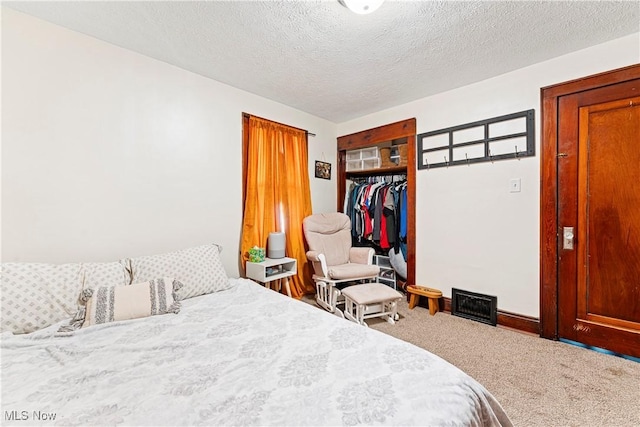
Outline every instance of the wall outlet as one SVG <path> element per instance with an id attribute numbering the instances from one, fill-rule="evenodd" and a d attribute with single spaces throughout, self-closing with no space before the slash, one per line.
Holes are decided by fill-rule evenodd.
<path id="1" fill-rule="evenodd" d="M 510 192 L 514 193 L 515 192 L 520 192 L 521 190 L 521 179 L 519 178 L 515 179 L 511 179 L 509 184 Z"/>

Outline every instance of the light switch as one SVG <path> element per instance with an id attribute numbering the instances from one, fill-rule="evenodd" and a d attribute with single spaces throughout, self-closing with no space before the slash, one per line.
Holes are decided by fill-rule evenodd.
<path id="1" fill-rule="evenodd" d="M 521 179 L 519 178 L 515 178 L 517 179 L 511 179 L 510 182 L 509 187 L 510 185 L 510 192 L 514 193 L 515 192 L 520 192 L 521 190 Z"/>

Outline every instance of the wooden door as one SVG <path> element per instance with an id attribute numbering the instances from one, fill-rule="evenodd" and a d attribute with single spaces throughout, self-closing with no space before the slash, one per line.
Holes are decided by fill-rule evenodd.
<path id="1" fill-rule="evenodd" d="M 640 358 L 640 77 L 557 97 L 558 126 L 557 131 L 557 336 Z"/>

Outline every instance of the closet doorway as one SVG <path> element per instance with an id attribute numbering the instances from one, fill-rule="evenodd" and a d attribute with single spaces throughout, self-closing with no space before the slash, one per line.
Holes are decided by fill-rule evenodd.
<path id="1" fill-rule="evenodd" d="M 640 167 L 640 64 L 542 89 L 541 254 L 541 335 L 546 338 L 565 339 L 640 358 Z"/>
<path id="2" fill-rule="evenodd" d="M 338 159 L 337 192 L 337 212 L 343 212 L 346 192 L 346 182 L 349 177 L 358 176 L 364 177 L 368 175 L 406 175 L 407 181 L 407 235 L 406 239 L 407 263 L 407 272 L 406 285 L 415 285 L 415 209 L 416 195 L 415 191 L 416 169 L 416 118 L 401 121 L 339 137 L 337 141 Z M 347 171 L 347 151 L 376 147 L 394 146 L 405 145 L 406 153 L 406 164 L 389 167 L 381 167 L 373 169 L 357 171 Z"/>

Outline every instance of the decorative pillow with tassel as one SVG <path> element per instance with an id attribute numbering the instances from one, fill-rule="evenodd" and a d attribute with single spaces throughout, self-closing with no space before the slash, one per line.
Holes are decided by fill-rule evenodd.
<path id="1" fill-rule="evenodd" d="M 183 286 L 181 282 L 172 278 L 161 278 L 125 286 L 101 286 L 94 289 L 84 289 L 80 296 L 80 309 L 69 324 L 61 327 L 57 332 L 68 332 L 93 325 L 171 313 L 178 313 L 180 309 L 180 303 L 177 297 L 177 291 Z"/>

